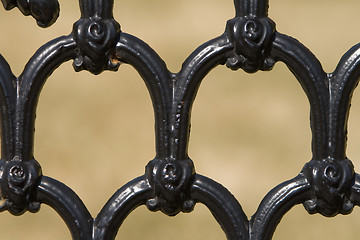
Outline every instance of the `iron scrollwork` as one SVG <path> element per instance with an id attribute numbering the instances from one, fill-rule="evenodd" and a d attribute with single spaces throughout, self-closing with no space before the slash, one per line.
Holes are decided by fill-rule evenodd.
<path id="1" fill-rule="evenodd" d="M 120 25 L 113 19 L 112 12 L 112 2 L 109 1 L 101 5 L 93 6 L 95 4 L 90 1 L 84 1 L 80 1 L 81 7 L 84 11 L 82 13 L 81 19 L 76 22 L 73 27 L 73 32 L 78 48 L 78 53 L 73 63 L 74 68 L 76 71 L 87 70 L 94 74 L 99 74 L 105 70 L 111 70 L 116 71 L 120 65 L 115 56 L 115 44 L 119 41 L 120 29 Z"/>
<path id="2" fill-rule="evenodd" d="M 81 17 L 74 25 L 70 35 L 57 38 L 43 45 L 29 61 L 22 74 L 15 77 L 5 59 L 0 55 L 0 89 L 2 153 L 0 165 L 1 212 L 6 210 L 15 215 L 20 215 L 27 211 L 37 212 L 42 202 L 54 208 L 64 220 L 70 229 L 73 239 L 114 239 L 125 218 L 138 206 L 145 205 L 152 211 L 160 210 L 171 217 L 181 212 L 191 212 L 196 203 L 203 203 L 209 208 L 230 240 L 259 240 L 270 239 L 282 217 L 296 204 L 302 204 L 310 214 L 319 213 L 327 217 L 350 213 L 355 205 L 360 205 L 360 178 L 346 154 L 347 121 L 352 93 L 358 83 L 359 71 L 360 45 L 356 45 L 344 55 L 335 71 L 329 74 L 325 72 L 317 58 L 297 40 L 276 31 L 275 24 L 268 16 L 268 0 L 234 0 L 236 16 L 228 21 L 223 34 L 199 46 L 186 60 L 178 73 L 170 73 L 164 62 L 150 46 L 136 37 L 121 31 L 120 25 L 113 17 L 113 0 L 80 0 Z M 297 176 L 276 186 L 265 196 L 253 217 L 249 220 L 236 199 L 225 187 L 206 177 L 196 173 L 193 161 L 189 158 L 187 150 L 189 141 L 191 108 L 202 80 L 216 65 L 225 65 L 233 70 L 241 69 L 252 74 L 259 70 L 271 70 L 277 61 L 284 62 L 297 78 L 309 100 L 311 108 L 312 150 L 313 156 Z M 117 190 L 105 205 L 97 217 L 93 218 L 79 197 L 68 187 L 54 179 L 42 175 L 41 166 L 33 157 L 34 129 L 36 106 L 42 87 L 47 79 L 58 66 L 72 59 L 75 71 L 86 70 L 96 75 L 106 70 L 118 70 L 120 63 L 133 65 L 143 79 L 150 93 L 155 113 L 156 155 L 148 164 L 144 175 L 136 178 Z M 1 0 L 6 11 L 16 7 L 25 15 L 32 15 L 40 27 L 47 27 L 55 22 L 59 14 L 59 3 L 55 0 Z"/>
<path id="3" fill-rule="evenodd" d="M 309 180 L 310 184 L 314 186 L 313 191 L 313 198 L 304 202 L 304 206 L 309 213 L 319 213 L 329 217 L 334 216 L 339 213 L 346 214 L 351 212 L 354 206 L 350 199 L 351 193 L 351 188 L 354 182 L 355 178 L 353 167 L 352 163 L 347 159 L 340 161 L 335 161 L 332 159 L 327 159 L 323 161 L 311 161 L 307 164 L 305 166 L 303 171 Z"/>
<path id="4" fill-rule="evenodd" d="M 189 196 L 188 191 L 194 176 L 194 171 L 193 162 L 189 159 L 185 161 L 163 161 L 155 159 L 148 164 L 146 168 L 147 177 L 154 190 L 154 198 L 148 200 L 146 204 L 149 209 L 153 211 L 161 210 L 163 212 L 168 215 L 175 215 L 181 211 L 184 212 L 190 212 L 194 209 L 195 202 L 187 197 Z"/>
<path id="5" fill-rule="evenodd" d="M 228 21 L 227 32 L 229 33 L 229 37 L 234 44 L 234 52 L 232 57 L 227 60 L 226 65 L 233 70 L 241 68 L 247 72 L 252 73 L 261 70 L 271 70 L 275 63 L 275 62 L 269 55 L 269 51 L 274 38 L 275 28 L 275 23 L 267 17 L 255 17 L 252 16 L 248 17 L 237 17 Z"/>
<path id="6" fill-rule="evenodd" d="M 15 160 L 8 162 L 2 160 L 0 169 L 1 181 L 1 191 L 4 202 L 0 210 L 2 211 L 7 210 L 11 213 L 15 215 L 20 215 L 26 211 L 34 212 L 38 211 L 40 207 L 40 203 L 36 199 L 35 194 L 39 179 L 41 175 L 41 169 L 39 164 L 34 160 L 25 162 Z"/>

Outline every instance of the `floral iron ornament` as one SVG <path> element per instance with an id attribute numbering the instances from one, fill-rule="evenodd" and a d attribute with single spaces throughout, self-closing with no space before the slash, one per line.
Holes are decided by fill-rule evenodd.
<path id="1" fill-rule="evenodd" d="M 37 23 L 40 27 L 47 27 L 51 25 L 55 22 L 59 15 L 59 4 L 57 0 L 2 0 L 3 5 L 6 10 L 9 10 L 17 6 L 21 12 L 26 16 L 31 15 L 36 19 Z"/>
<path id="2" fill-rule="evenodd" d="M 226 31 L 229 35 L 230 40 L 234 43 L 234 51 L 233 56 L 225 63 L 228 67 L 234 70 L 241 68 L 245 71 L 251 73 L 261 70 L 271 70 L 275 62 L 270 56 L 271 45 L 274 39 L 275 29 L 275 24 L 271 19 L 267 17 L 267 12 L 266 8 L 262 11 L 258 9 L 253 9 L 246 6 L 244 0 L 243 5 L 235 4 L 236 8 L 236 17 L 228 21 L 227 27 Z"/>
<path id="3" fill-rule="evenodd" d="M 268 2 L 264 0 L 234 0 L 236 16 L 228 21 L 223 34 L 201 45 L 186 59 L 178 73 L 170 73 L 161 57 L 145 42 L 120 30 L 120 26 L 113 17 L 113 0 L 80 0 L 81 17 L 74 25 L 70 35 L 57 38 L 43 45 L 31 58 L 20 76 L 15 77 L 6 61 L 0 54 L 0 90 L 2 151 L 0 165 L 1 212 L 6 210 L 15 215 L 20 215 L 27 211 L 37 212 L 41 204 L 47 204 L 56 210 L 66 223 L 74 239 L 93 240 L 114 239 L 124 220 L 138 206 L 145 205 L 152 211 L 160 211 L 172 217 L 181 212 L 191 212 L 196 203 L 203 203 L 208 207 L 230 240 L 270 240 L 283 215 L 297 204 L 302 204 L 310 214 L 319 213 L 328 217 L 340 214 L 349 214 L 355 205 L 360 205 L 360 178 L 346 154 L 347 122 L 351 97 L 360 77 L 360 45 L 356 45 L 344 55 L 335 71 L 330 74 L 324 72 L 320 63 L 308 49 L 295 39 L 275 31 L 275 23 L 267 16 Z M 188 157 L 191 109 L 202 80 L 214 67 L 225 64 L 234 71 L 240 68 L 251 74 L 259 70 L 270 70 L 277 61 L 284 62 L 299 81 L 310 102 L 311 109 L 312 149 L 313 157 L 303 168 L 299 175 L 276 186 L 265 196 L 253 217 L 249 220 L 236 199 L 226 188 L 212 180 L 195 172 L 194 162 Z M 96 75 L 106 70 L 118 70 L 120 63 L 132 65 L 142 77 L 150 93 L 155 115 L 156 157 L 146 165 L 145 175 L 136 178 L 117 190 L 104 206 L 97 217 L 93 218 L 79 197 L 71 189 L 55 179 L 42 175 L 40 164 L 35 159 L 33 154 L 35 113 L 41 89 L 52 72 L 63 63 L 72 59 L 75 71 L 86 70 Z M 55 22 L 59 14 L 59 3 L 54 0 L 1 0 L 6 10 L 16 7 L 25 15 L 32 15 L 40 27 L 47 27 Z"/>
<path id="4" fill-rule="evenodd" d="M 105 1 L 104 3 L 88 8 L 89 4 L 90 6 L 92 1 L 84 0 L 80 2 L 82 11 L 81 19 L 74 24 L 73 31 L 78 48 L 78 54 L 74 61 L 73 65 L 76 71 L 87 70 L 95 74 L 99 74 L 105 70 L 118 70 L 119 64 L 115 56 L 115 44 L 119 41 L 120 33 L 120 26 L 113 18 L 111 10 L 112 10 L 112 1 Z"/>

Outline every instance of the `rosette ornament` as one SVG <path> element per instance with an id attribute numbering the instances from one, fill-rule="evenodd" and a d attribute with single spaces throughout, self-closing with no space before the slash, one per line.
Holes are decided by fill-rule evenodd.
<path id="1" fill-rule="evenodd" d="M 38 211 L 40 207 L 40 203 L 36 201 L 36 189 L 38 185 L 41 175 L 41 170 L 40 166 L 37 161 L 33 159 L 29 161 L 21 161 L 14 159 L 16 160 L 8 161 L 0 160 L 0 176 L 1 202 L 0 211 L 3 211 L 7 210 L 14 215 L 20 215 L 27 211 L 34 212 Z"/>
<path id="2" fill-rule="evenodd" d="M 146 166 L 146 174 L 150 184 L 154 191 L 152 198 L 149 199 L 146 204 L 150 211 L 155 211 L 160 210 L 164 213 L 170 216 L 173 216 L 177 214 L 181 211 L 186 212 L 190 212 L 194 209 L 195 202 L 188 197 L 189 195 L 188 191 L 194 178 L 195 173 L 193 163 L 190 159 L 177 161 L 169 161 L 154 159 Z"/>
<path id="3" fill-rule="evenodd" d="M 345 214 L 350 214 L 354 206 L 351 200 L 351 190 L 355 180 L 354 167 L 350 160 L 346 159 L 342 160 L 327 159 L 320 161 L 312 160 L 304 166 L 303 172 L 307 178 L 313 189 L 309 200 L 304 202 L 304 207 L 310 214 L 319 213 L 325 216 L 330 217 L 337 215 L 338 213 Z"/>
<path id="4" fill-rule="evenodd" d="M 275 62 L 269 55 L 275 32 L 275 23 L 267 17 L 259 17 L 246 16 L 242 17 L 236 17 L 228 21 L 226 31 L 230 40 L 234 45 L 234 50 L 225 65 L 233 70 L 241 68 L 246 72 L 253 73 L 259 70 L 271 70 Z"/>
<path id="5" fill-rule="evenodd" d="M 5 9 L 9 10 L 17 6 L 21 12 L 26 16 L 31 15 L 36 19 L 37 23 L 40 27 L 47 27 L 52 25 L 57 19 L 59 15 L 59 4 L 57 0 L 1 0 Z"/>
<path id="6" fill-rule="evenodd" d="M 105 70 L 117 70 L 119 66 L 119 62 L 115 56 L 115 46 L 119 39 L 120 35 L 120 26 L 113 18 L 106 19 L 102 19 L 97 17 L 95 18 L 83 19 L 83 18 L 76 22 L 73 29 L 74 35 L 78 48 L 78 54 L 74 61 L 73 65 L 76 71 L 87 70 L 94 74 L 99 74 Z"/>

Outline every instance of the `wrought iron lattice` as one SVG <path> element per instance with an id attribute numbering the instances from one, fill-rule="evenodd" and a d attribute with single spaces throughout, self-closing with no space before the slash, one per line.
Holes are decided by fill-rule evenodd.
<path id="1" fill-rule="evenodd" d="M 326 73 L 317 59 L 305 46 L 295 39 L 276 31 L 275 24 L 267 15 L 268 2 L 264 0 L 234 0 L 236 16 L 228 21 L 224 33 L 198 47 L 186 60 L 178 73 L 170 73 L 164 62 L 150 46 L 136 37 L 121 31 L 119 23 L 113 18 L 113 0 L 80 0 L 81 17 L 74 25 L 70 35 L 57 38 L 43 45 L 28 62 L 23 72 L 17 78 L 4 58 L 0 56 L 0 89 L 2 150 L 0 184 L 2 201 L 1 210 L 20 215 L 27 211 L 37 212 L 42 203 L 53 207 L 66 223 L 74 239 L 114 239 L 121 225 L 130 212 L 141 205 L 146 205 L 150 211 L 161 211 L 170 216 L 183 212 L 191 212 L 197 202 L 207 206 L 224 231 L 228 239 L 271 239 L 276 227 L 286 212 L 295 205 L 301 203 L 309 213 L 319 213 L 327 217 L 350 213 L 355 205 L 359 205 L 360 178 L 346 154 L 347 121 L 352 93 L 358 83 L 360 46 L 356 45 L 345 54 L 333 73 Z M 225 65 L 233 70 L 242 69 L 249 73 L 271 69 L 278 60 L 285 63 L 300 83 L 309 100 L 311 108 L 312 158 L 294 178 L 278 185 L 265 196 L 254 215 L 249 220 L 236 199 L 226 188 L 209 178 L 195 172 L 193 161 L 189 158 L 187 150 L 189 141 L 191 108 L 202 79 L 217 65 Z M 79 197 L 71 189 L 60 182 L 42 174 L 40 165 L 33 157 L 35 112 L 41 90 L 46 80 L 57 67 L 72 59 L 75 71 L 86 70 L 96 75 L 106 70 L 116 71 L 121 63 L 132 65 L 144 79 L 152 100 L 155 116 L 156 156 L 146 167 L 145 174 L 124 185 L 111 197 L 97 216 L 93 218 Z M 48 27 L 56 21 L 59 13 L 59 3 L 55 0 L 1 0 L 6 10 L 16 7 L 25 15 L 32 15 L 40 27 Z"/>

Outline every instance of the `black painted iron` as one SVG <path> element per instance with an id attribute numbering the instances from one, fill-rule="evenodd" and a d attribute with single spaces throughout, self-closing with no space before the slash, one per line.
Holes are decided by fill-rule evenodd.
<path id="1" fill-rule="evenodd" d="M 236 16 L 228 21 L 224 34 L 199 46 L 186 60 L 178 73 L 170 73 L 163 61 L 151 47 L 141 40 L 120 30 L 120 26 L 112 16 L 113 0 L 80 0 L 81 17 L 74 25 L 71 35 L 57 38 L 43 45 L 29 61 L 21 75 L 17 77 L 12 73 L 6 60 L 0 55 L 1 140 L 0 185 L 3 203 L 0 209 L 19 216 L 27 211 L 37 212 L 41 203 L 47 204 L 56 210 L 70 229 L 73 239 L 113 239 L 124 220 L 133 209 L 144 204 L 152 211 L 160 210 L 167 215 L 173 216 L 180 212 L 191 212 L 197 202 L 205 204 L 210 210 L 225 232 L 228 239 L 235 240 L 241 239 L 262 240 L 271 239 L 276 227 L 286 212 L 295 205 L 302 203 L 309 213 L 319 213 L 327 217 L 350 213 L 355 205 L 360 205 L 360 176 L 354 172 L 354 167 L 345 154 L 348 115 L 352 93 L 357 85 L 360 74 L 360 45 L 356 45 L 345 54 L 333 73 L 326 74 L 316 57 L 297 40 L 276 31 L 274 22 L 267 17 L 268 0 L 234 0 Z M 191 108 L 202 79 L 216 66 L 223 64 L 234 70 L 241 68 L 250 73 L 260 70 L 270 70 L 277 61 L 283 61 L 299 81 L 309 100 L 311 108 L 312 149 L 313 157 L 296 177 L 277 186 L 266 195 L 250 221 L 233 195 L 220 184 L 195 172 L 194 164 L 187 154 L 189 136 Z M 62 183 L 42 175 L 41 168 L 33 155 L 35 113 L 38 99 L 43 85 L 54 70 L 67 60 L 72 60 L 75 71 L 86 70 L 98 75 L 105 70 L 117 70 L 120 63 L 130 64 L 136 69 L 144 80 L 152 100 L 155 114 L 156 156 L 146 167 L 146 172 L 119 189 L 109 200 L 94 220 L 76 193 Z M 40 27 L 47 27 L 54 23 L 59 13 L 59 3 L 55 0 L 1 0 L 6 10 L 18 7 L 24 15 L 32 15 Z"/>

